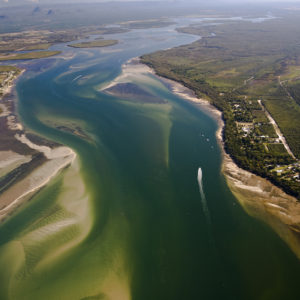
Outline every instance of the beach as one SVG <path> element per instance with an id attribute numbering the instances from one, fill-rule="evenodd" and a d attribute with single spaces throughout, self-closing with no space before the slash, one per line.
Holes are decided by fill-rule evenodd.
<path id="1" fill-rule="evenodd" d="M 22 70 L 19 75 L 9 79 L 3 89 L 4 93 L 0 102 L 2 113 L 0 113 L 2 146 L 0 150 L 0 168 L 1 182 L 0 205 L 0 222 L 4 221 L 7 217 L 11 215 L 24 203 L 30 199 L 42 188 L 46 185 L 65 168 L 71 165 L 76 160 L 76 155 L 74 151 L 67 147 L 63 147 L 51 142 L 47 142 L 39 137 L 34 137 L 39 143 L 34 143 L 27 137 L 27 133 L 23 126 L 19 121 L 14 108 L 15 105 L 12 93 L 14 83 L 26 70 Z"/>
<path id="2" fill-rule="evenodd" d="M 300 218 L 300 204 L 296 198 L 288 195 L 267 180 L 253 174 L 238 167 L 224 150 L 224 142 L 222 138 L 224 123 L 222 119 L 222 113 L 213 106 L 207 100 L 198 98 L 194 92 L 179 83 L 156 75 L 150 67 L 140 63 L 139 58 L 133 58 L 123 65 L 121 74 L 109 84 L 102 86 L 101 91 L 121 83 L 125 83 L 138 75 L 140 81 L 145 81 L 148 75 L 155 75 L 173 93 L 183 99 L 192 103 L 209 115 L 219 124 L 216 136 L 222 151 L 222 172 L 231 191 L 248 214 L 265 222 L 274 229 L 286 243 L 300 259 L 300 243 L 299 238 L 300 228 L 299 224 Z M 11 150 L 1 151 L 0 175 L 4 176 L 23 166 L 31 163 L 37 152 L 42 156 L 33 169 L 20 180 L 17 180 L 0 194 L 0 221 L 4 220 L 26 201 L 31 198 L 43 187 L 47 184 L 65 168 L 73 164 L 76 159 L 76 154 L 71 148 L 59 146 L 53 147 L 35 144 L 28 139 L 22 125 L 18 121 L 17 117 L 5 104 L 1 103 L 2 111 L 1 117 L 6 118 L 7 130 L 14 133 L 14 139 L 25 147 L 24 154 Z M 7 94 L 11 93 L 12 85 L 6 88 Z M 28 148 L 32 150 L 28 155 Z"/>

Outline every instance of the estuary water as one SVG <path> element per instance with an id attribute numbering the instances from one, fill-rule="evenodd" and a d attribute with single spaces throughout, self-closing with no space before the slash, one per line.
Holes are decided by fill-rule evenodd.
<path id="1" fill-rule="evenodd" d="M 294 255 L 275 233 L 265 225 L 247 215 L 230 192 L 220 171 L 222 158 L 215 136 L 217 124 L 213 118 L 174 94 L 155 76 L 141 72 L 134 73 L 134 67 L 120 78 L 129 92 L 122 97 L 100 91 L 121 74 L 123 64 L 132 58 L 155 51 L 193 42 L 198 37 L 177 33 L 172 26 L 164 28 L 136 30 L 106 37 L 121 40 L 118 45 L 100 49 L 71 49 L 62 44 L 51 48 L 64 51 L 60 57 L 26 63 L 27 71 L 17 83 L 19 116 L 26 127 L 37 134 L 70 147 L 78 154 L 76 162 L 54 179 L 5 223 L 0 225 L 0 299 L 97 299 L 128 300 L 253 299 L 297 299 L 299 295 L 300 264 Z M 153 101 L 142 101 L 145 95 Z"/>

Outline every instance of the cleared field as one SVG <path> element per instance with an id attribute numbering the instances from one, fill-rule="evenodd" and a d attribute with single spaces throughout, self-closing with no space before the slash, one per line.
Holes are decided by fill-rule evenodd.
<path id="1" fill-rule="evenodd" d="M 267 146 L 270 153 L 271 153 L 275 155 L 284 155 L 288 156 L 288 154 L 283 144 L 268 144 Z"/>
<path id="2" fill-rule="evenodd" d="M 256 110 L 252 111 L 252 114 L 254 118 L 254 121 L 257 123 L 267 123 L 269 122 L 265 114 L 262 110 Z"/>
<path id="3" fill-rule="evenodd" d="M 266 136 L 268 136 L 272 138 L 276 138 L 278 137 L 276 133 L 272 124 L 262 124 L 259 128 L 260 134 Z"/>

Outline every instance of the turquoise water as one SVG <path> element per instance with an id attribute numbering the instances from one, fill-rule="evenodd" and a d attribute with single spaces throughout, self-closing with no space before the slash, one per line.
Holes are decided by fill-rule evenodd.
<path id="1" fill-rule="evenodd" d="M 145 300 L 230 299 L 296 299 L 298 295 L 300 268 L 299 262 L 285 244 L 265 225 L 247 215 L 232 196 L 220 172 L 221 152 L 215 138 L 217 122 L 197 108 L 174 95 L 157 79 L 150 75 L 133 75 L 129 80 L 155 95 L 168 101 L 164 104 L 144 104 L 138 101 L 130 101 L 107 95 L 99 90 L 102 85 L 109 83 L 120 74 L 122 64 L 131 58 L 147 53 L 192 42 L 196 37 L 177 33 L 170 27 L 159 29 L 136 30 L 129 33 L 112 36 L 122 41 L 118 45 L 102 49 L 67 49 L 64 44 L 53 48 L 63 50 L 68 57 L 29 63 L 28 70 L 17 84 L 19 114 L 24 124 L 36 133 L 70 147 L 77 153 L 79 170 L 73 167 L 63 172 L 0 228 L 0 299 L 124 299 Z M 203 171 L 203 196 L 199 190 L 197 176 L 199 166 Z M 79 126 L 81 134 L 71 133 Z M 80 192 L 80 184 L 86 189 Z"/>

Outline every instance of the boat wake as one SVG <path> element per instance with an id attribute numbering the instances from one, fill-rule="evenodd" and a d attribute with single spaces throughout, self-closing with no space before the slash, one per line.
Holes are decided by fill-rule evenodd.
<path id="1" fill-rule="evenodd" d="M 212 231 L 212 224 L 211 217 L 208 206 L 205 194 L 203 188 L 203 180 L 202 182 L 203 175 L 202 170 L 200 167 L 198 170 L 197 181 L 198 179 L 199 188 L 201 199 L 202 207 L 205 218 L 207 224 L 208 230 L 209 240 L 211 245 L 214 250 L 215 248 L 215 244 Z"/>
<path id="2" fill-rule="evenodd" d="M 199 189 L 201 197 L 201 201 L 204 214 L 207 222 L 210 227 L 211 224 L 211 220 L 210 213 L 208 207 L 206 197 L 203 188 L 203 183 L 202 179 L 203 175 L 202 170 L 200 167 L 198 170 L 198 174 L 197 178 L 199 186 Z"/>

